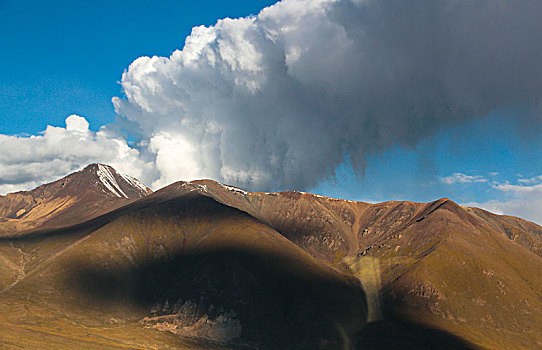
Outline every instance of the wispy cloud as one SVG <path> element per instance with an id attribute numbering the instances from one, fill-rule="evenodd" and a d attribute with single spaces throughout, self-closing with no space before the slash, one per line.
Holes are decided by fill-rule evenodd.
<path id="1" fill-rule="evenodd" d="M 461 173 L 457 172 L 459 173 L 455 173 L 450 176 L 443 177 L 439 178 L 440 182 L 451 185 L 454 184 L 459 183 L 463 184 L 468 183 L 483 183 L 488 182 L 488 179 L 482 176 L 478 175 L 468 175 Z"/>
<path id="2" fill-rule="evenodd" d="M 542 174 L 528 179 L 518 179 L 516 184 L 512 184 L 508 182 L 502 183 L 494 183 L 490 186 L 506 195 L 506 199 L 502 200 L 492 200 L 480 203 L 476 202 L 469 203 L 466 205 L 476 206 L 500 214 L 504 214 L 517 216 L 542 224 Z"/>
<path id="3" fill-rule="evenodd" d="M 508 192 L 519 194 L 520 193 L 525 193 L 534 192 L 538 190 L 538 189 L 542 189 L 542 184 L 535 184 L 531 185 L 517 184 L 517 185 L 506 183 L 502 183 L 504 184 L 496 184 L 492 187 L 498 190 Z"/>
<path id="4" fill-rule="evenodd" d="M 525 185 L 541 184 L 542 182 L 542 175 L 541 175 L 526 179 L 522 178 L 517 180 L 518 183 Z"/>
<path id="5" fill-rule="evenodd" d="M 520 178 L 516 180 L 516 184 L 512 184 L 508 181 L 501 183 L 497 182 L 493 182 L 492 186 L 493 188 L 504 192 L 508 192 L 516 195 L 535 192 L 542 191 L 542 175 L 529 178 Z"/>

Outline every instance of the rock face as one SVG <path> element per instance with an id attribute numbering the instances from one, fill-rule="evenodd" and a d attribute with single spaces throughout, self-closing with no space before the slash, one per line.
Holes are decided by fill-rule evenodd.
<path id="1" fill-rule="evenodd" d="M 107 348 L 124 347 L 147 348 L 335 349 L 387 349 L 542 348 L 542 277 L 542 227 L 518 218 L 495 215 L 480 209 L 463 207 L 444 197 L 431 203 L 391 202 L 372 204 L 334 199 L 301 192 L 254 193 L 208 180 L 178 182 L 139 199 L 129 189 L 140 187 L 109 170 L 106 174 L 97 165 L 90 168 L 93 181 L 80 182 L 78 198 L 100 198 L 101 203 L 128 203 L 85 223 L 68 214 L 79 207 L 74 204 L 57 209 L 60 217 L 71 218 L 77 226 L 26 232 L 17 231 L 0 238 L 0 345 L 14 344 L 28 348 Z M 8 216 L 28 207 L 12 205 Z M 65 196 L 44 195 L 50 203 Z"/>
<path id="2" fill-rule="evenodd" d="M 23 191 L 0 196 L 0 235 L 25 230 L 65 226 L 83 222 L 110 211 L 147 195 L 152 191 L 134 178 L 116 171 L 112 167 L 101 164 L 91 164 L 82 170 L 67 176 L 55 182 L 43 185 L 31 191 Z"/>

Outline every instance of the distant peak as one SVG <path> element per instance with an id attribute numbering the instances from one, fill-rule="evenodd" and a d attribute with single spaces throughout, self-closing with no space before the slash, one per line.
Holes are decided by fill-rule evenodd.
<path id="1" fill-rule="evenodd" d="M 100 167 L 106 167 L 104 168 L 115 169 L 111 166 L 106 164 L 100 163 L 93 163 L 88 165 L 80 171 L 83 171 L 81 172 L 96 170 Z"/>
<path id="2" fill-rule="evenodd" d="M 120 198 L 128 198 L 128 197 L 116 180 L 115 175 L 116 171 L 112 168 L 101 164 L 97 164 L 97 174 L 101 183 L 113 194 Z"/>
<path id="3" fill-rule="evenodd" d="M 435 203 L 438 205 L 444 205 L 444 204 L 453 206 L 454 207 L 461 207 L 461 206 L 457 204 L 457 203 L 450 199 L 445 197 L 444 197 L 432 202 Z"/>
<path id="4" fill-rule="evenodd" d="M 140 181 L 133 177 L 120 172 L 111 166 L 103 163 L 93 163 L 88 165 L 78 173 L 84 174 L 88 174 L 93 177 L 96 176 L 95 184 L 103 189 L 103 191 L 115 197 L 122 198 L 132 198 L 133 196 L 140 197 L 144 196 L 152 192 L 149 188 L 142 184 Z"/>

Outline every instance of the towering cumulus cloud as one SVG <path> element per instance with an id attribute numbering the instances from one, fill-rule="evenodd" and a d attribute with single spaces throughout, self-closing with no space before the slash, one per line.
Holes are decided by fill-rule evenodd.
<path id="1" fill-rule="evenodd" d="M 362 0 L 283 0 L 252 17 L 220 20 L 212 27 L 194 27 L 183 48 L 168 57 L 140 57 L 132 63 L 122 76 L 123 97 L 112 98 L 120 120 L 137 139 L 133 149 L 117 137 L 89 133 L 84 121 L 76 120 L 63 130 L 48 129 L 42 137 L 2 140 L 25 150 L 17 159 L 27 159 L 30 149 L 48 150 L 41 159 L 61 159 L 70 166 L 101 157 L 103 162 L 117 159 L 134 160 L 136 171 L 131 173 L 155 188 L 180 179 L 210 178 L 251 189 L 310 188 L 327 177 L 348 157 L 356 169 L 362 170 L 368 155 L 384 151 L 392 146 L 411 147 L 443 128 L 475 118 L 481 118 L 497 108 L 519 106 L 531 116 L 529 122 L 540 121 L 540 105 L 542 98 L 542 1 L 443 1 L 421 0 L 408 1 Z M 82 137 L 91 147 L 71 147 L 66 155 L 47 142 L 54 133 L 67 135 L 59 145 L 71 144 L 73 137 Z M 6 154 L 0 164 L 4 168 L 16 163 Z M 80 128 L 86 136 L 74 136 Z M 125 158 L 118 158 L 115 153 L 127 154 Z"/>
<path id="2" fill-rule="evenodd" d="M 411 146 L 443 127 L 473 118 L 484 117 L 495 108 L 520 105 L 531 109 L 535 116 L 542 97 L 542 22 L 540 18 L 542 1 L 459 1 L 285 0 L 263 10 L 255 17 L 219 20 L 214 26 L 194 28 L 183 49 L 175 51 L 170 57 L 142 57 L 133 62 L 121 78 L 126 98 L 113 98 L 117 113 L 138 125 L 147 146 L 144 151 L 155 160 L 157 171 L 152 186 L 156 187 L 181 178 L 208 177 L 252 189 L 303 188 L 314 186 L 349 156 L 354 166 L 359 169 L 363 167 L 367 155 L 384 150 L 393 145 Z"/>

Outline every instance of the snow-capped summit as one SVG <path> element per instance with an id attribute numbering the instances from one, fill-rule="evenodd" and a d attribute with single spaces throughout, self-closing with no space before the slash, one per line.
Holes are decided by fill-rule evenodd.
<path id="1" fill-rule="evenodd" d="M 8 231 L 15 227 L 22 229 L 31 229 L 40 227 L 63 226 L 70 225 L 90 219 L 150 194 L 152 191 L 138 180 L 128 175 L 119 172 L 109 165 L 101 164 L 91 164 L 83 169 L 54 182 L 42 185 L 30 191 L 22 191 L 0 196 L 0 234 L 4 231 Z"/>
<path id="2" fill-rule="evenodd" d="M 99 186 L 106 193 L 121 198 L 140 198 L 152 192 L 151 190 L 135 178 L 117 171 L 113 167 L 103 164 L 91 164 L 80 172 L 88 172 L 96 175 L 96 180 L 95 185 Z"/>

